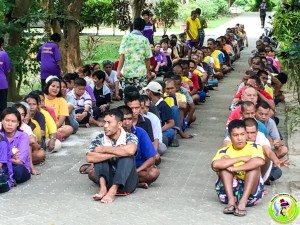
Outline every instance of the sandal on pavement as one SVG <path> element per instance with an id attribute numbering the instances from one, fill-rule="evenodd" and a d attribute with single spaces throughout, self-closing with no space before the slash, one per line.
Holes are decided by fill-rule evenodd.
<path id="1" fill-rule="evenodd" d="M 233 214 L 235 212 L 236 206 L 237 205 L 228 205 L 230 206 L 226 206 L 223 211 L 224 214 Z"/>
<path id="2" fill-rule="evenodd" d="M 93 164 L 84 164 L 79 168 L 79 172 L 82 174 L 89 174 L 87 172 L 88 168 Z"/>
<path id="3" fill-rule="evenodd" d="M 245 208 L 245 210 L 242 210 L 237 207 L 234 212 L 233 214 L 236 216 L 241 217 L 246 216 L 247 212 Z"/>

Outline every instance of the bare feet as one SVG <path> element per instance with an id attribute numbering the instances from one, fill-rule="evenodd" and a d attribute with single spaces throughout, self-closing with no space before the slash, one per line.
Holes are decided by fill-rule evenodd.
<path id="1" fill-rule="evenodd" d="M 33 167 L 31 169 L 31 174 L 34 175 L 40 175 L 40 172 Z"/>
<path id="2" fill-rule="evenodd" d="M 105 187 L 103 188 L 101 188 L 99 192 L 92 196 L 95 201 L 100 201 L 107 193 L 107 188 Z"/>
<path id="3" fill-rule="evenodd" d="M 85 126 L 86 128 L 90 128 L 90 124 L 88 123 L 86 123 Z"/>
<path id="4" fill-rule="evenodd" d="M 147 183 L 143 182 L 144 183 L 139 183 L 138 186 L 138 188 L 148 189 L 149 187 L 149 185 Z"/>
<path id="5" fill-rule="evenodd" d="M 182 137 L 180 138 L 187 139 L 193 138 L 193 135 L 189 134 L 187 134 L 181 131 L 180 133 L 179 131 L 179 135 Z"/>
<path id="6" fill-rule="evenodd" d="M 101 203 L 112 203 L 115 199 L 116 192 L 109 190 L 107 194 L 101 199 Z"/>
<path id="7" fill-rule="evenodd" d="M 104 125 L 104 123 L 99 121 L 98 121 L 94 124 L 99 127 L 103 127 Z"/>

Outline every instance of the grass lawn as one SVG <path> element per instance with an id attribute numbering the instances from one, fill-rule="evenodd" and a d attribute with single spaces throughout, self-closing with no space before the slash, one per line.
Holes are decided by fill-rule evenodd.
<path id="1" fill-rule="evenodd" d="M 84 64 L 89 64 L 95 62 L 101 63 L 105 60 L 109 60 L 113 61 L 117 60 L 119 56 L 118 52 L 122 36 L 104 35 L 106 36 L 99 36 L 99 38 L 96 44 L 96 48 L 93 48 L 96 50 L 88 50 L 88 48 L 86 48 L 86 42 L 87 36 L 81 36 L 80 38 L 81 46 L 81 50 L 85 52 L 94 52 L 91 57 L 88 57 L 88 59 L 84 59 Z M 231 20 L 234 16 L 230 15 L 228 16 L 221 16 L 218 18 L 214 20 L 209 20 L 207 21 L 208 25 L 208 28 L 215 28 Z M 167 34 L 178 33 L 183 31 L 180 28 L 181 22 L 176 22 L 176 25 L 167 30 Z M 156 36 L 154 37 L 155 41 L 159 41 L 160 40 L 160 36 Z M 158 33 L 163 31 L 163 29 L 161 28 L 157 28 Z"/>

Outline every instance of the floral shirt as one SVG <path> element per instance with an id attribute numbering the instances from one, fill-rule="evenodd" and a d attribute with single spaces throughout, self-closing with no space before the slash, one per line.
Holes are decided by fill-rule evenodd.
<path id="1" fill-rule="evenodd" d="M 125 58 L 125 61 L 123 67 L 123 71 L 122 71 L 124 78 L 145 77 L 147 72 L 146 68 L 145 59 L 150 59 L 152 55 L 152 53 L 148 39 L 144 37 L 140 31 L 134 30 L 134 31 L 127 35 L 123 37 L 120 47 L 119 51 L 119 55 L 124 54 Z"/>

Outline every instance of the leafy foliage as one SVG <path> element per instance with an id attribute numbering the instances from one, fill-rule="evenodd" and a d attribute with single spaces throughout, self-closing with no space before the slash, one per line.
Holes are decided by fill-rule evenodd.
<path id="1" fill-rule="evenodd" d="M 154 8 L 154 11 L 156 16 L 158 20 L 164 23 L 164 34 L 166 34 L 168 28 L 172 27 L 174 25 L 175 21 L 175 20 L 178 16 L 178 9 L 179 5 L 177 0 L 162 0 L 158 2 Z"/>
<path id="2" fill-rule="evenodd" d="M 300 73 L 299 75 L 300 67 L 300 38 L 299 40 L 300 34 L 300 12 L 293 1 L 291 4 L 286 4 L 281 7 L 277 12 L 274 17 L 273 22 L 274 35 L 280 44 L 280 56 L 283 68 L 288 73 L 290 82 L 293 86 L 298 95 L 298 100 L 300 103 Z"/>

